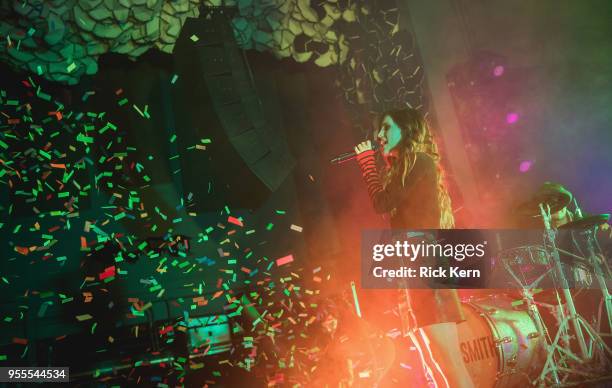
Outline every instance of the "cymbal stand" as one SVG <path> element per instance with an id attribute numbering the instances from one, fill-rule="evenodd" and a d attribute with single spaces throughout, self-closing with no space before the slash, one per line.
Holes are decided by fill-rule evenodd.
<path id="1" fill-rule="evenodd" d="M 545 238 L 548 244 L 551 248 L 551 257 L 553 261 L 556 276 L 558 281 L 561 283 L 561 287 L 565 302 L 567 306 L 570 321 L 574 330 L 582 358 L 587 359 L 589 358 L 589 354 L 586 343 L 577 315 L 576 309 L 570 289 L 561 264 L 559 253 L 555 242 L 556 232 L 552 227 L 550 223 L 550 210 L 546 211 L 545 212 L 543 204 L 539 205 L 545 228 Z"/>
<path id="2" fill-rule="evenodd" d="M 560 283 L 565 309 L 558 294 L 557 314 L 558 320 L 557 331 L 551 343 L 548 337 L 545 344 L 547 351 L 547 358 L 539 377 L 533 383 L 539 387 L 556 386 L 573 386 L 589 379 L 596 379 L 601 376 L 602 367 L 607 367 L 609 363 L 606 353 L 612 356 L 612 350 L 607 346 L 601 337 L 577 311 L 560 261 L 559 250 L 555 245 L 556 231 L 551 226 L 550 219 L 550 209 L 544 210 L 543 204 L 539 204 L 545 227 L 545 244 L 549 252 L 557 279 Z M 580 351 L 579 355 L 574 354 L 569 345 L 569 336 L 571 330 L 574 334 Z M 584 335 L 585 331 L 589 339 L 588 347 Z"/>
<path id="3" fill-rule="evenodd" d="M 567 372 L 571 371 L 568 367 L 570 364 L 571 360 L 580 363 L 588 358 L 588 351 L 582 330 L 579 323 L 576 310 L 570 290 L 562 268 L 558 250 L 555 243 L 556 231 L 552 228 L 551 223 L 550 208 L 544 210 L 544 206 L 540 204 L 540 209 L 545 228 L 544 238 L 545 240 L 545 246 L 549 251 L 549 255 L 552 261 L 554 274 L 557 279 L 561 284 L 562 291 L 568 310 L 569 316 L 563 315 L 563 308 L 559 300 L 559 312 L 561 316 L 556 334 L 551 342 L 547 337 L 545 344 L 547 355 L 543 368 L 539 376 L 533 383 L 539 387 L 564 385 L 570 376 Z M 582 358 L 574 355 L 568 347 L 560 344 L 567 336 L 570 323 L 576 336 Z"/>
<path id="4" fill-rule="evenodd" d="M 598 226 L 593 227 L 582 232 L 586 238 L 587 250 L 589 254 L 590 263 L 593 267 L 594 272 L 603 296 L 608 320 L 608 327 L 612 332 L 612 297 L 610 294 L 604 274 L 602 266 L 600 264 L 600 256 L 596 253 L 594 241 L 596 242 Z"/>

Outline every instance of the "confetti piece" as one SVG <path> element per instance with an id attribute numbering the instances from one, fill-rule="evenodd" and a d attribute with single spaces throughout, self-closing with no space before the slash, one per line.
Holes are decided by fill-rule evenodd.
<path id="1" fill-rule="evenodd" d="M 28 341 L 26 338 L 13 337 L 13 343 L 19 344 L 22 345 L 27 345 Z"/>
<path id="2" fill-rule="evenodd" d="M 78 315 L 77 314 L 76 319 L 80 322 L 92 319 L 94 317 L 89 314 L 81 314 L 83 315 Z"/>
<path id="3" fill-rule="evenodd" d="M 276 260 L 276 265 L 280 267 L 280 266 L 285 265 L 294 261 L 293 255 L 290 254 L 290 255 L 285 256 L 280 258 Z"/>
<path id="4" fill-rule="evenodd" d="M 355 283 L 354 281 L 351 281 L 351 285 L 352 293 L 354 301 L 354 304 L 356 311 L 357 316 L 361 318 L 362 317 L 359 303 L 358 299 L 357 294 Z"/>
<path id="5" fill-rule="evenodd" d="M 107 267 L 103 272 L 99 274 L 99 278 L 100 280 L 104 280 L 108 278 L 113 277 L 116 275 L 116 267 L 114 266 L 110 266 L 112 267 Z"/>
<path id="6" fill-rule="evenodd" d="M 292 224 L 291 223 L 290 229 L 298 232 L 302 232 L 303 228 L 299 226 Z"/>
<path id="7" fill-rule="evenodd" d="M 241 220 L 237 218 L 230 216 L 229 216 L 227 221 L 230 223 L 243 227 L 244 226 Z"/>

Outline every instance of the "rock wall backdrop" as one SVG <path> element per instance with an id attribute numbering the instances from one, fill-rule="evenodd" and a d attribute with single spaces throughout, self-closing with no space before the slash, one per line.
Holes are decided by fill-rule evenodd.
<path id="1" fill-rule="evenodd" d="M 74 85 L 85 75 L 94 75 L 98 70 L 98 58 L 105 53 L 123 54 L 134 60 L 152 48 L 171 54 L 186 19 L 199 17 L 202 7 L 222 7 L 233 10 L 232 24 L 236 39 L 242 48 L 270 52 L 279 58 L 291 58 L 300 63 L 311 62 L 321 67 L 340 65 L 339 85 L 349 103 L 370 105 L 369 110 L 378 111 L 389 105 L 406 104 L 419 107 L 422 103 L 422 72 L 412 36 L 406 26 L 400 26 L 399 13 L 395 1 L 303 0 L 105 0 L 15 0 L 0 2 L 0 59 L 19 69 L 33 73 L 50 80 Z M 193 36 L 193 41 L 207 38 Z"/>

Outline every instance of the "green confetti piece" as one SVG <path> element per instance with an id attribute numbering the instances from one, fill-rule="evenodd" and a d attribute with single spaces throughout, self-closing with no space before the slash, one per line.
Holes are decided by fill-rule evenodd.
<path id="1" fill-rule="evenodd" d="M 66 69 L 68 73 L 70 73 L 76 69 L 77 67 L 77 66 L 73 61 Z"/>
<path id="2" fill-rule="evenodd" d="M 149 288 L 150 293 L 151 292 L 154 292 L 161 289 L 163 287 L 159 284 L 156 285 Z"/>
<path id="3" fill-rule="evenodd" d="M 269 231 L 273 229 L 274 225 L 273 223 L 268 223 L 268 225 L 266 227 L 267 230 Z"/>
<path id="4" fill-rule="evenodd" d="M 48 94 L 41 92 L 40 91 L 40 87 L 39 90 L 37 92 L 37 96 L 42 99 L 46 101 L 51 101 L 51 96 Z"/>
<path id="5" fill-rule="evenodd" d="M 76 140 L 79 142 L 81 142 L 87 144 L 93 144 L 94 140 L 93 137 L 84 135 L 80 133 L 77 136 Z"/>
<path id="6" fill-rule="evenodd" d="M 174 74 L 171 80 L 171 84 L 175 84 L 178 79 L 178 75 L 176 74 Z"/>

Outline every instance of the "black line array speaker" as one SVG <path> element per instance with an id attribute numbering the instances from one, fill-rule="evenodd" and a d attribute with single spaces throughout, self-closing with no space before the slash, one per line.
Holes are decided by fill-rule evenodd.
<path id="1" fill-rule="evenodd" d="M 212 143 L 206 145 L 206 150 L 196 149 L 183 152 L 181 156 L 183 191 L 199 194 L 200 207 L 215 209 L 217 205 L 230 204 L 244 208 L 256 207 L 278 188 L 293 169 L 295 162 L 282 133 L 268 125 L 244 52 L 237 44 L 231 25 L 231 10 L 225 9 L 204 9 L 199 18 L 187 19 L 174 51 L 175 67 L 182 77 L 172 89 L 176 129 L 180 139 L 179 149 L 188 149 L 205 138 L 211 138 Z M 205 204 L 201 202 L 203 194 L 207 199 Z"/>

